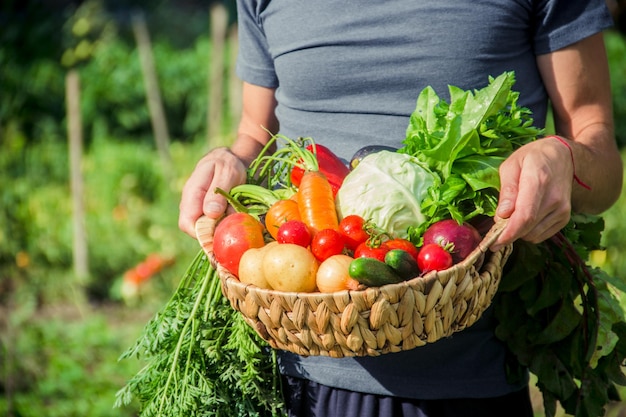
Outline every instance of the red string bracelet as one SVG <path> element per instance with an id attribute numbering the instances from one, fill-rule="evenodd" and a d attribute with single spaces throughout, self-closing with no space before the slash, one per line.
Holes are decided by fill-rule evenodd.
<path id="1" fill-rule="evenodd" d="M 557 140 L 561 143 L 568 148 L 570 155 L 572 163 L 573 169 L 573 178 L 575 182 L 584 188 L 591 191 L 591 187 L 582 181 L 576 174 L 576 169 L 575 165 L 573 152 L 571 146 L 567 141 L 562 138 L 558 136 L 552 135 L 553 136 L 548 136 L 545 138 L 553 138 Z"/>

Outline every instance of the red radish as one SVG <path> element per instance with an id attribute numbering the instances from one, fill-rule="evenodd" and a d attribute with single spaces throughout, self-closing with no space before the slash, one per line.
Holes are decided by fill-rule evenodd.
<path id="1" fill-rule="evenodd" d="M 482 238 L 476 228 L 467 223 L 459 224 L 456 220 L 450 219 L 446 219 L 435 223 L 428 228 L 424 234 L 423 239 L 424 239 L 423 246 L 431 243 L 435 243 L 449 250 L 452 256 L 454 263 L 458 263 L 467 257 L 478 245 Z"/>

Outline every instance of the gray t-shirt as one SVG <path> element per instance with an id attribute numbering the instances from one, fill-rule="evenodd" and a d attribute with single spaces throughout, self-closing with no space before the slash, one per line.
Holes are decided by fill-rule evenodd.
<path id="1" fill-rule="evenodd" d="M 292 138 L 311 136 L 316 142 L 326 145 L 347 160 L 362 146 L 377 144 L 400 147 L 419 92 L 430 84 L 441 97 L 448 98 L 448 84 L 467 89 L 483 88 L 488 82 L 488 76 L 497 76 L 506 71 L 515 71 L 517 81 L 513 89 L 520 91 L 520 103 L 533 111 L 537 127 L 545 123 L 548 99 L 536 65 L 536 56 L 562 48 L 609 27 L 612 22 L 603 0 L 474 0 L 470 1 L 368 0 L 278 0 L 266 1 L 238 0 L 239 46 L 237 73 L 247 83 L 276 88 L 277 110 L 281 133 Z M 475 325 L 444 340 L 405 352 L 370 358 L 299 357 L 289 353 L 280 353 L 281 371 L 331 386 L 369 393 L 426 399 L 438 398 L 499 396 L 520 388 L 522 384 L 508 384 L 505 378 L 505 348 L 493 335 L 493 317 L 490 310 Z"/>

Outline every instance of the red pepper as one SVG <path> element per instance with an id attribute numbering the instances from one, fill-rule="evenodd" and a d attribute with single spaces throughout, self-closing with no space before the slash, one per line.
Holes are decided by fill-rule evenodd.
<path id="1" fill-rule="evenodd" d="M 350 171 L 346 164 L 328 148 L 319 144 L 315 144 L 315 151 L 312 143 L 305 148 L 312 152 L 317 152 L 316 157 L 318 161 L 319 171 L 323 173 L 327 178 L 332 188 L 333 195 L 337 195 L 336 194 L 342 184 L 344 179 Z M 291 181 L 294 185 L 299 186 L 305 169 L 295 165 L 291 172 Z"/>

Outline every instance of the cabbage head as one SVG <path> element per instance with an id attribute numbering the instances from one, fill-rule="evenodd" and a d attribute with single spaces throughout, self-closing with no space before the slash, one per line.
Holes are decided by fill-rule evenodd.
<path id="1" fill-rule="evenodd" d="M 429 169 L 425 168 L 417 158 L 411 156 L 390 151 L 382 151 L 366 156 L 346 177 L 336 196 L 336 205 L 340 219 L 351 214 L 356 214 L 374 223 L 378 227 L 395 237 L 408 238 L 408 226 L 416 227 L 427 220 L 420 210 L 421 202 L 426 195 L 428 189 L 434 182 L 436 177 Z"/>

